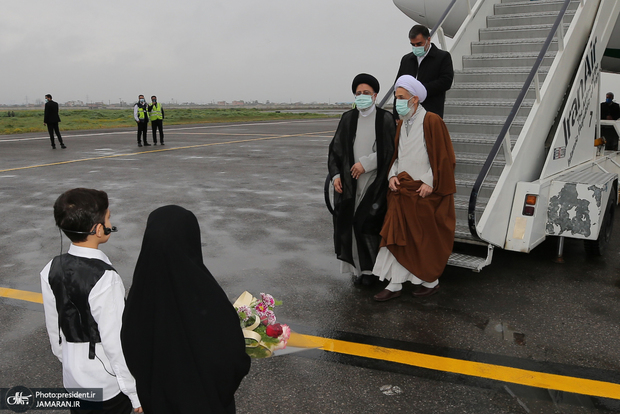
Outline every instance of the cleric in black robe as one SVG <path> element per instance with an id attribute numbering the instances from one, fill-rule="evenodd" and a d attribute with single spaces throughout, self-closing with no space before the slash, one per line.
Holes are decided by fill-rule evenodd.
<path id="1" fill-rule="evenodd" d="M 234 394 L 250 367 L 250 359 L 245 350 L 245 343 L 237 314 L 225 293 L 203 263 L 199 224 L 193 213 L 179 206 L 167 206 L 156 209 L 149 215 L 142 245 L 124 312 L 121 336 L 124 354 L 129 368 L 136 380 L 138 393 L 145 414 L 203 413 L 235 413 Z"/>
<path id="2" fill-rule="evenodd" d="M 379 83 L 372 75 L 360 74 L 354 78 L 352 88 L 356 102 L 356 108 L 343 114 L 333 139 L 329 147 L 328 168 L 335 192 L 334 207 L 334 240 L 336 257 L 341 260 L 341 272 L 355 275 L 355 283 L 369 285 L 377 278 L 371 275 L 381 240 L 380 233 L 386 209 L 386 195 L 388 186 L 387 175 L 394 148 L 395 122 L 392 114 L 375 106 Z"/>

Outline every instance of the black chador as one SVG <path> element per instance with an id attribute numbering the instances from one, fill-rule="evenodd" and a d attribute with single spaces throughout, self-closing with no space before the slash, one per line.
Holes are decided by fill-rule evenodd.
<path id="1" fill-rule="evenodd" d="M 337 258 L 355 267 L 353 255 L 353 233 L 355 237 L 359 261 L 358 273 L 372 271 L 381 241 L 380 233 L 386 211 L 386 195 L 388 188 L 388 174 L 390 163 L 394 150 L 395 122 L 392 114 L 379 108 L 375 108 L 375 142 L 373 146 L 377 154 L 377 164 L 376 177 L 372 182 L 366 183 L 366 190 L 363 194 L 361 200 L 356 201 L 358 181 L 352 177 L 350 170 L 355 163 L 354 146 L 357 133 L 358 121 L 361 117 L 359 110 L 354 109 L 343 114 L 333 139 L 329 147 L 328 169 L 332 181 L 339 173 L 341 181 L 343 193 L 334 192 L 334 245 Z"/>

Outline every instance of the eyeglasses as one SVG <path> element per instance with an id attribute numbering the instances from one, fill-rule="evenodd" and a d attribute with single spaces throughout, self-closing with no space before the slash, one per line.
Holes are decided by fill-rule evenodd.
<path id="1" fill-rule="evenodd" d="M 375 93 L 371 91 L 357 91 L 355 94 L 355 96 L 366 95 L 371 96 Z"/>

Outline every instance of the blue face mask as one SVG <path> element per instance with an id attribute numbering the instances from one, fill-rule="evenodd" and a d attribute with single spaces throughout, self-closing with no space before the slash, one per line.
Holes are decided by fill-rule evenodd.
<path id="1" fill-rule="evenodd" d="M 371 95 L 363 95 L 363 94 L 355 97 L 355 104 L 358 109 L 362 110 L 370 108 L 373 104 L 374 102 Z"/>
<path id="2" fill-rule="evenodd" d="M 138 101 L 140 101 L 140 103 L 144 103 L 145 101 L 146 100 L 142 98 Z"/>
<path id="3" fill-rule="evenodd" d="M 421 57 L 425 55 L 426 53 L 425 46 L 412 46 L 414 56 Z"/>
<path id="4" fill-rule="evenodd" d="M 410 113 L 411 109 L 408 105 L 409 101 L 410 100 L 402 99 L 397 99 L 396 102 L 396 110 L 400 117 L 404 117 Z"/>
<path id="5" fill-rule="evenodd" d="M 612 103 L 612 99 L 610 98 L 606 98 L 606 102 L 607 104 L 611 104 Z"/>

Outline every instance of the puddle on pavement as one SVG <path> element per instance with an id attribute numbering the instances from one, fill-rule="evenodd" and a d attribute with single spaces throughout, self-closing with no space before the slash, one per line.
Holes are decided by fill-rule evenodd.
<path id="1" fill-rule="evenodd" d="M 513 326 L 507 323 L 496 320 L 489 320 L 484 330 L 486 334 L 492 337 L 502 340 L 514 342 L 517 345 L 523 346 L 526 344 L 525 339 L 525 334 L 517 331 Z"/>

